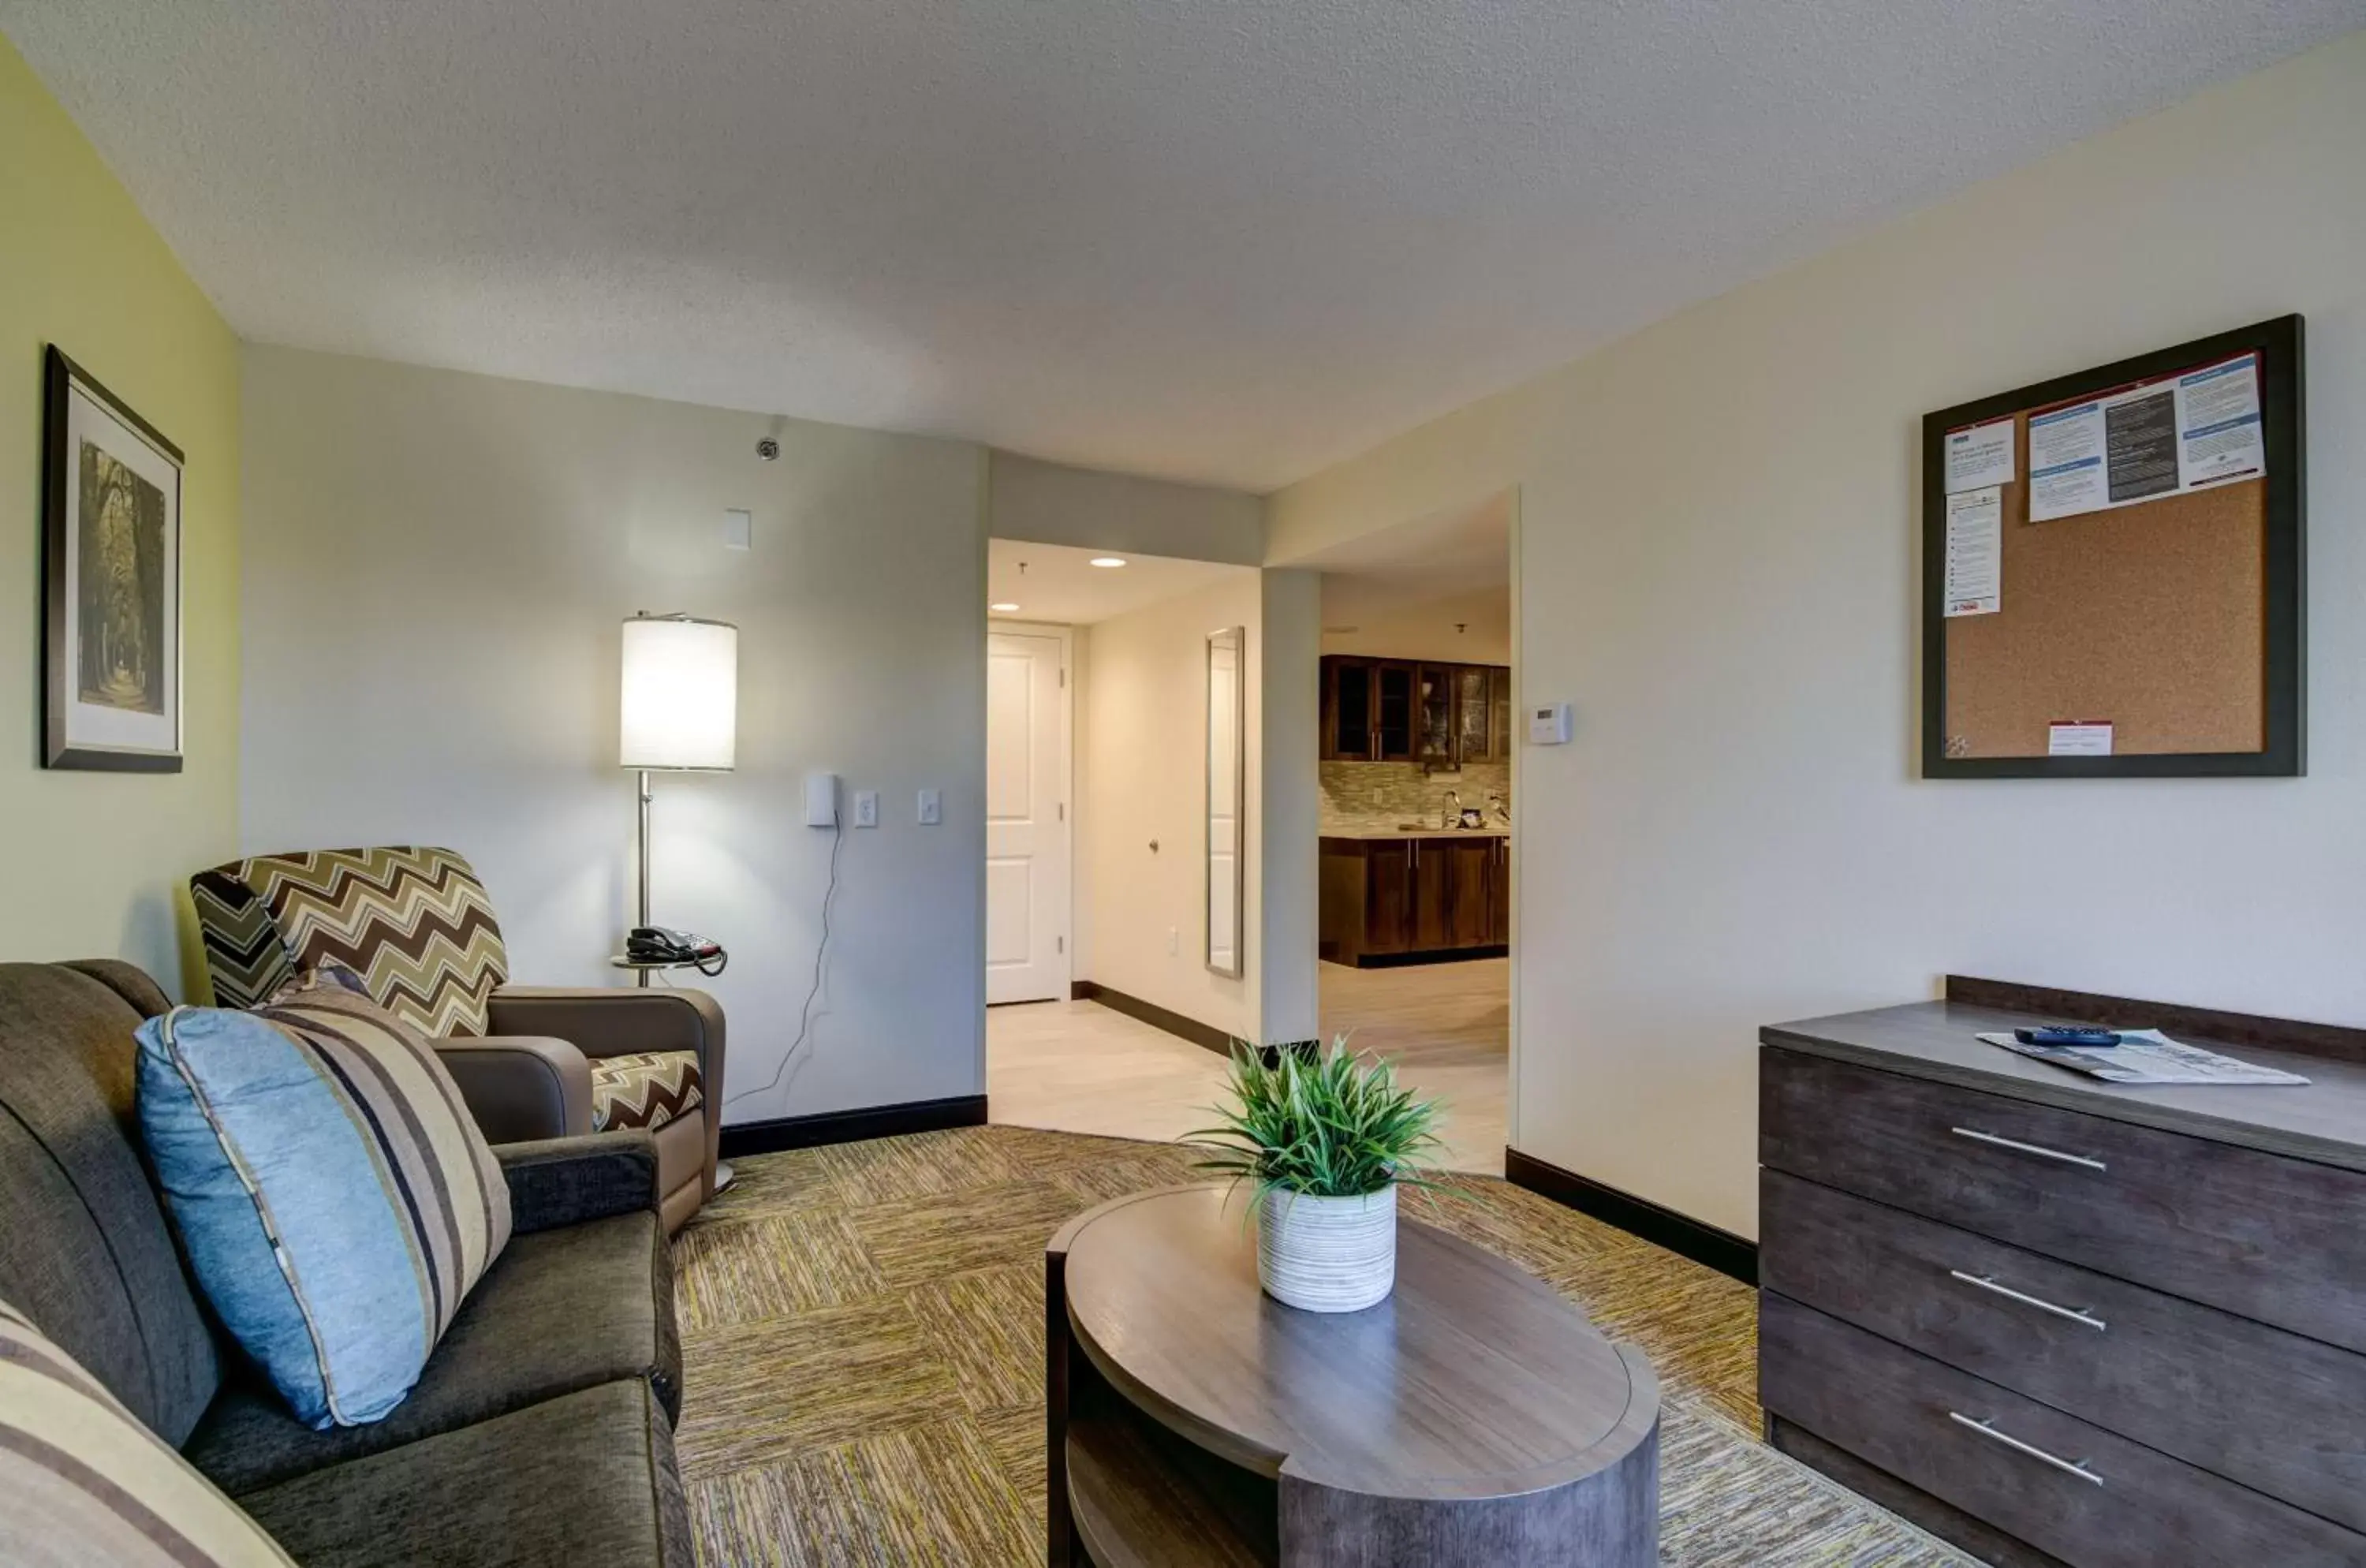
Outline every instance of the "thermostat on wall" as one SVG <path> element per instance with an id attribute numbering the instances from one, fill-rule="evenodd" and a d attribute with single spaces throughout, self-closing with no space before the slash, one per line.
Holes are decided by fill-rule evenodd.
<path id="1" fill-rule="evenodd" d="M 1532 706 L 1529 712 L 1528 739 L 1532 745 L 1556 745 L 1569 743 L 1572 733 L 1572 709 L 1569 703 Z"/>

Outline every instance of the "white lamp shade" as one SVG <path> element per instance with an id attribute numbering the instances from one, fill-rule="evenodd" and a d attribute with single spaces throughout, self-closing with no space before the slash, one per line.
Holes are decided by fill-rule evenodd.
<path id="1" fill-rule="evenodd" d="M 623 623 L 620 764 L 625 768 L 656 770 L 730 770 L 736 759 L 737 628 L 731 625 L 686 619 L 637 618 Z"/>

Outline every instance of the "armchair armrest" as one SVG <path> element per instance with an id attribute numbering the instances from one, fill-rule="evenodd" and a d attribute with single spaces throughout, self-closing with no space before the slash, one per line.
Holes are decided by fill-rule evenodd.
<path id="1" fill-rule="evenodd" d="M 451 1073 L 486 1140 L 496 1145 L 587 1134 L 592 1131 L 592 1109 L 590 1066 L 582 1052 L 564 1039 L 543 1037 L 448 1037 L 434 1042 L 439 1058 Z"/>
<path id="2" fill-rule="evenodd" d="M 704 1098 L 706 1196 L 713 1196 L 725 1098 L 725 1014 L 709 994 L 696 989 L 503 987 L 494 989 L 490 998 L 490 1027 L 498 1033 L 553 1035 L 571 1043 L 591 1057 L 691 1049 L 698 1055 Z"/>
<path id="3" fill-rule="evenodd" d="M 659 988 L 541 987 L 505 986 L 492 991 L 488 1006 L 491 1034 L 551 1036 L 572 1043 L 589 1058 L 688 1049 L 698 1052 L 709 1090 L 719 1088 L 724 1015 L 713 997 L 695 989 Z"/>
<path id="4" fill-rule="evenodd" d="M 513 1210 L 512 1235 L 524 1235 L 641 1211 L 659 1213 L 659 1166 L 655 1143 L 648 1134 L 637 1132 L 569 1137 L 496 1145 L 493 1152 L 508 1183 Z"/>

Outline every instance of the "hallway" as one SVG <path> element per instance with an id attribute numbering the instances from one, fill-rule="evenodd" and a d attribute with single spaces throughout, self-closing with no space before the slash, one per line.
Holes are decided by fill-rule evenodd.
<path id="1" fill-rule="evenodd" d="M 1157 1140 L 1175 1140 L 1211 1123 L 1207 1110 L 1221 1093 L 1225 1064 L 1218 1055 L 1094 1002 L 1071 1000 L 996 1007 L 987 1011 L 988 1091 L 992 1121 L 1001 1123 Z M 1365 971 L 1330 964 L 1321 965 L 1321 1015 L 1325 1040 L 1346 1031 L 1352 1049 L 1394 1056 L 1406 1084 L 1448 1101 L 1440 1131 L 1448 1146 L 1439 1162 L 1452 1168 L 1501 1174 L 1506 1132 L 1509 960 L 1488 960 Z"/>

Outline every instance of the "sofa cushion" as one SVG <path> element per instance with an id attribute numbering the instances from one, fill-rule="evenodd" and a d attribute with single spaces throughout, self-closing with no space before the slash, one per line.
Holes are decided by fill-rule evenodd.
<path id="1" fill-rule="evenodd" d="M 191 1436 L 185 1452 L 213 1481 L 237 1495 L 607 1382 L 637 1379 L 650 1382 L 670 1417 L 680 1410 L 681 1355 L 673 1314 L 671 1269 L 654 1211 L 644 1209 L 569 1227 L 515 1237 L 462 1308 L 408 1398 L 382 1422 L 316 1432 L 294 1418 L 269 1388 L 254 1378 L 233 1379 Z"/>
<path id="2" fill-rule="evenodd" d="M 251 1012 L 183 1007 L 141 1028 L 139 1115 L 149 1150 L 196 1276 L 220 1320 L 305 1421 L 317 1427 L 379 1420 L 403 1398 L 470 1289 L 510 1238 L 508 1186 L 450 1077 L 425 1039 L 362 996 L 324 984 Z"/>
<path id="3" fill-rule="evenodd" d="M 134 1032 L 143 1015 L 125 993 L 137 988 L 121 973 L 92 975 L 55 964 L 0 964 L 0 1297 L 9 1300 L 152 1430 L 177 1447 L 215 1396 L 220 1379 L 220 1359 L 141 1160 L 134 1111 Z"/>
<path id="4" fill-rule="evenodd" d="M 487 893 L 464 857 L 445 848 L 382 845 L 371 848 L 271 854 L 231 863 L 191 878 L 191 890 L 218 1003 L 252 1008 L 279 989 L 298 969 L 333 960 L 361 975 L 372 998 L 430 1036 L 486 1033 L 488 998 L 507 978 L 507 954 Z"/>
<path id="5" fill-rule="evenodd" d="M 675 1466 L 670 1428 L 647 1383 L 637 1381 L 607 1383 L 242 1495 L 239 1503 L 307 1568 L 375 1568 L 383 1564 L 466 1563 L 479 1568 L 694 1568 L 687 1508 Z"/>
<path id="6" fill-rule="evenodd" d="M 704 1102 L 703 1079 L 696 1052 L 672 1051 L 594 1058 L 590 1064 L 592 1091 L 592 1131 L 603 1132 L 638 1128 L 654 1132 L 701 1109 Z"/>
<path id="7" fill-rule="evenodd" d="M 254 1521 L 129 1413 L 97 1381 L 5 1303 L 0 1303 L 0 1562 L 21 1564 L 105 1563 L 128 1568 L 293 1568 L 287 1558 Z"/>

